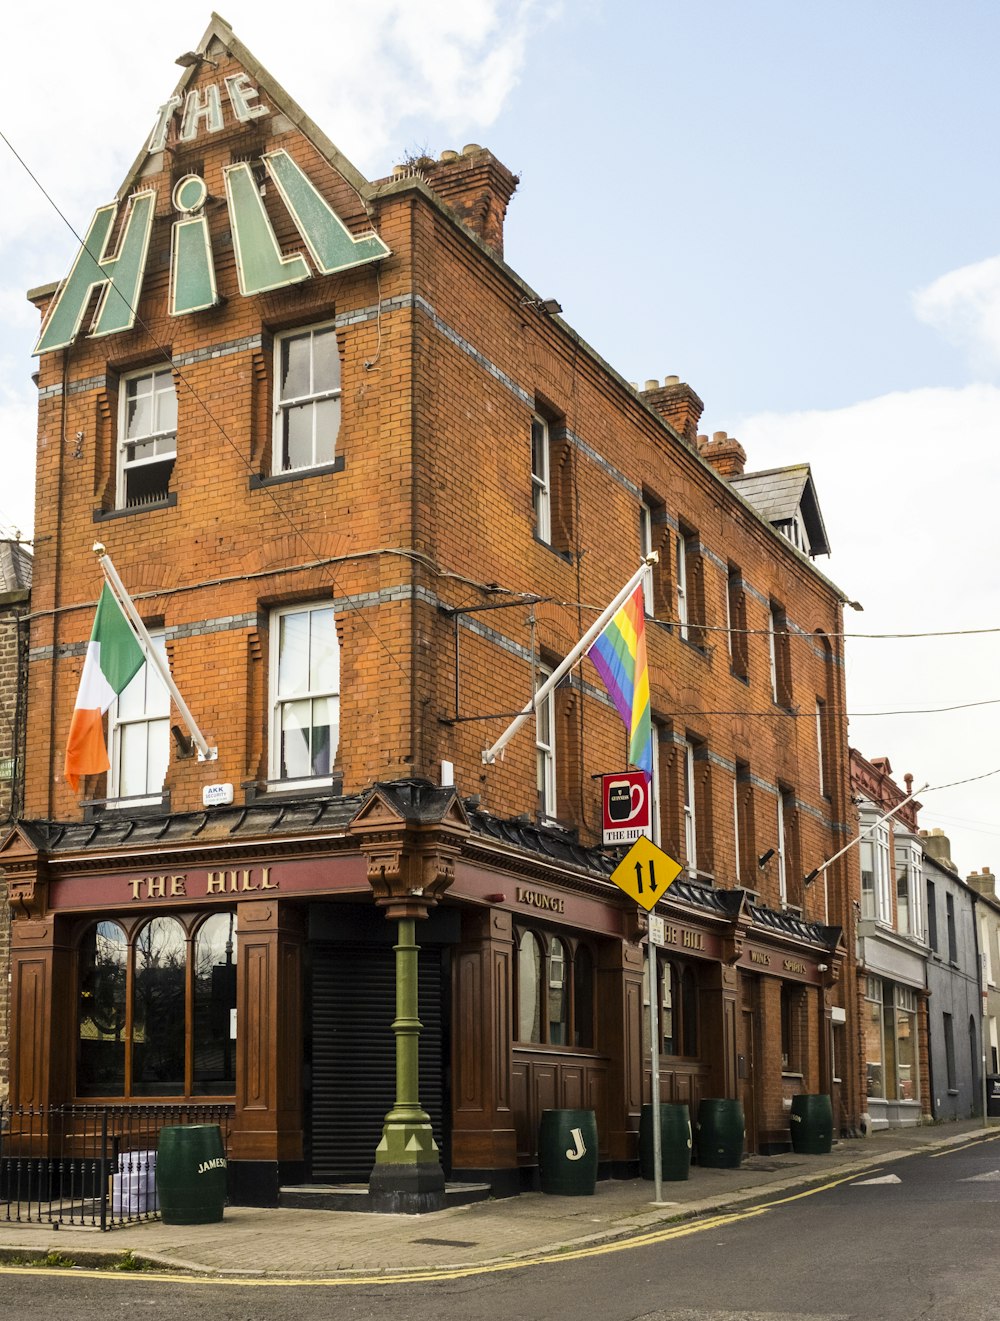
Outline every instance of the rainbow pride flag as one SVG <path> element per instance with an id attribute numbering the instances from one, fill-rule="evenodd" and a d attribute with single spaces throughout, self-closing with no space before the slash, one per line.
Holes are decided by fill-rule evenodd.
<path id="1" fill-rule="evenodd" d="M 630 735 L 629 760 L 636 767 L 652 776 L 652 753 L 650 695 L 644 627 L 644 606 L 643 589 L 640 583 L 588 650 L 588 654 L 598 671 Z"/>

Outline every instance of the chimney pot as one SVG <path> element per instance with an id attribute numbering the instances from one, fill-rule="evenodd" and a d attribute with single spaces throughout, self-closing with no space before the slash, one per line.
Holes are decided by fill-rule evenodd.
<path id="1" fill-rule="evenodd" d="M 465 145 L 462 149 L 462 155 L 466 156 L 478 153 L 482 150 L 481 144 L 471 143 Z"/>
<path id="2" fill-rule="evenodd" d="M 728 439 L 727 432 L 723 430 L 713 432 L 712 440 L 716 443 L 720 443 L 725 441 Z"/>
<path id="3" fill-rule="evenodd" d="M 398 164 L 393 167 L 392 174 L 394 178 L 399 178 L 406 174 L 406 165 Z"/>
<path id="4" fill-rule="evenodd" d="M 651 390 L 655 390 L 659 388 L 659 383 L 658 379 L 653 378 L 651 379 L 647 379 L 645 383 L 644 389 L 648 391 Z"/>
<path id="5" fill-rule="evenodd" d="M 680 383 L 680 378 L 676 375 L 667 375 L 664 380 L 664 386 L 676 385 Z"/>
<path id="6" fill-rule="evenodd" d="M 440 154 L 440 160 L 443 162 L 449 162 L 459 159 L 459 153 L 452 149 L 445 149 Z"/>

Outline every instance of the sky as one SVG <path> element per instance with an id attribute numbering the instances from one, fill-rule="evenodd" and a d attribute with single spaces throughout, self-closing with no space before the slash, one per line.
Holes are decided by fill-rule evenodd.
<path id="1" fill-rule="evenodd" d="M 996 503 L 1000 471 L 1000 176 L 994 160 L 1000 97 L 1000 6 L 993 0 L 753 0 L 365 0 L 284 0 L 277 23 L 273 3 L 227 0 L 225 16 L 241 39 L 365 175 L 380 178 L 406 156 L 482 143 L 521 177 L 505 229 L 505 259 L 541 296 L 559 299 L 567 322 L 629 381 L 679 374 L 706 403 L 701 430 L 738 436 L 752 470 L 809 461 L 833 552 L 817 566 L 865 609 L 845 613 L 850 744 L 924 786 L 921 826 L 945 830 L 961 874 L 1000 864 L 1000 717 L 1000 589 Z M 93 210 L 111 200 L 180 75 L 174 58 L 197 45 L 211 17 L 208 5 L 174 0 L 168 5 L 51 0 L 46 6 L 8 6 L 0 26 L 6 60 L 0 147 L 0 535 L 32 534 L 35 403 L 30 375 L 38 321 L 25 290 L 65 276 Z"/>

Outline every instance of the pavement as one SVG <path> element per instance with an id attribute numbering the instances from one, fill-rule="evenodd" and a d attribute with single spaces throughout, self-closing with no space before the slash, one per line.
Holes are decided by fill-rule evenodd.
<path id="1" fill-rule="evenodd" d="M 599 1182 L 594 1196 L 556 1196 L 534 1193 L 454 1207 L 420 1216 L 313 1210 L 227 1207 L 221 1224 L 174 1227 L 153 1219 L 102 1232 L 98 1229 L 0 1221 L 0 1263 L 19 1264 L 54 1251 L 82 1266 L 112 1265 L 128 1252 L 154 1267 L 201 1276 L 279 1281 L 440 1275 L 502 1269 L 666 1229 L 672 1222 L 739 1210 L 817 1185 L 846 1180 L 910 1155 L 1000 1137 L 1000 1120 L 972 1120 L 882 1131 L 860 1139 L 838 1140 L 829 1156 L 789 1154 L 747 1157 L 739 1168 L 724 1170 L 693 1166 L 687 1181 L 663 1182 L 663 1203 L 653 1203 L 654 1185 L 641 1179 Z"/>

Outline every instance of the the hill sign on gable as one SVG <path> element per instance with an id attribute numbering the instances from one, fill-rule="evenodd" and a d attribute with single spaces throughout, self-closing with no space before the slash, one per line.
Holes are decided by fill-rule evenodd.
<path id="1" fill-rule="evenodd" d="M 305 252 L 284 254 L 268 215 L 252 165 L 246 160 L 224 167 L 223 176 L 240 293 L 245 297 L 260 294 L 308 280 L 314 274 L 327 275 L 389 256 L 389 248 L 375 232 L 355 238 L 312 181 L 285 149 L 262 153 L 261 161 L 304 245 Z M 96 291 L 101 292 L 88 334 L 93 337 L 111 335 L 133 327 L 148 257 L 158 191 L 154 186 L 131 194 L 116 251 L 110 250 L 119 205 L 111 204 L 97 210 L 68 276 L 50 305 L 34 354 L 41 354 L 72 344 Z M 210 189 L 198 173 L 182 176 L 172 188 L 170 201 L 178 217 L 172 226 L 169 309 L 173 317 L 195 313 L 216 305 L 219 300 L 206 206 Z M 224 78 L 225 97 L 218 83 L 172 97 L 161 107 L 147 150 L 162 151 L 173 117 L 182 109 L 178 138 L 184 144 L 221 131 L 234 120 L 245 125 L 271 113 L 245 72 Z"/>

